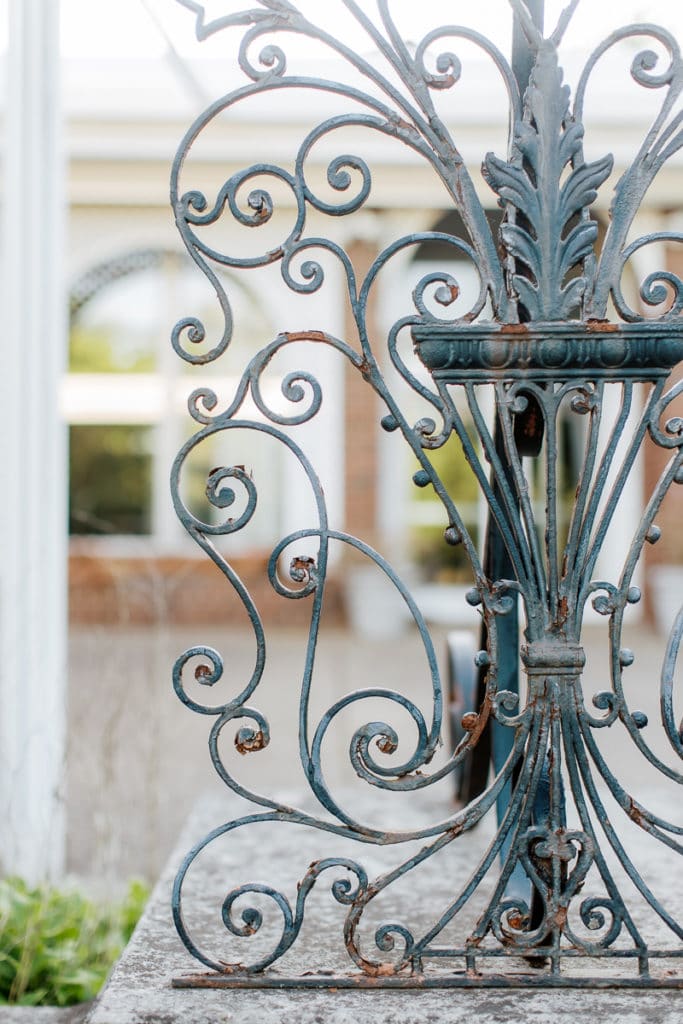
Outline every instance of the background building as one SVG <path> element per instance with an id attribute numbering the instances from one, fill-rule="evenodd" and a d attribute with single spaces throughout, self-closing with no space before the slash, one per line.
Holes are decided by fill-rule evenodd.
<path id="1" fill-rule="evenodd" d="M 323 291 L 303 298 L 283 287 L 276 270 L 265 285 L 260 274 L 225 273 L 225 283 L 235 311 L 237 353 L 208 368 L 184 366 L 168 342 L 173 324 L 188 313 L 205 320 L 209 334 L 221 331 L 220 310 L 208 282 L 187 257 L 172 221 L 167 198 L 170 157 L 193 114 L 239 81 L 219 57 L 187 58 L 172 49 L 156 59 L 70 60 L 66 65 L 67 146 L 69 157 L 69 284 L 71 300 L 70 364 L 62 389 L 62 407 L 70 432 L 71 617 L 75 621 L 147 621 L 161 615 L 185 622 L 223 615 L 219 579 L 194 551 L 176 520 L 168 498 L 168 469 L 188 429 L 186 394 L 209 377 L 220 396 L 231 395 L 247 355 L 293 325 L 322 326 L 343 338 L 349 318 L 339 271 L 331 265 Z M 334 353 L 322 353 L 316 369 L 327 378 L 325 412 L 307 438 L 312 459 L 322 471 L 328 503 L 340 527 L 376 543 L 418 583 L 458 582 L 462 576 L 440 539 L 443 518 L 437 503 L 412 485 L 410 456 L 380 430 L 381 411 L 357 375 L 337 371 Z M 456 214 L 449 212 L 432 171 L 411 153 L 360 130 L 343 138 L 350 151 L 368 157 L 374 179 L 371 197 L 359 216 L 325 219 L 320 228 L 346 248 L 360 275 L 384 246 L 403 234 L 434 229 L 463 233 Z M 329 112 L 325 96 L 303 107 L 238 109 L 200 146 L 191 171 L 210 196 L 231 174 L 260 160 L 288 165 L 306 132 Z M 625 55 L 608 57 L 586 113 L 586 159 L 614 152 L 616 179 L 645 135 L 659 98 L 631 83 Z M 286 464 L 262 439 L 254 439 L 245 458 L 256 476 L 278 482 L 267 491 L 265 515 L 232 541 L 232 553 L 249 583 L 259 588 L 258 576 L 274 543 L 301 520 L 297 489 Z M 505 99 L 488 62 L 472 51 L 466 105 L 455 88 L 443 101 L 465 157 L 475 168 L 488 150 L 505 150 Z M 370 313 L 380 340 L 399 316 L 411 310 L 411 290 L 424 273 L 444 266 L 445 253 L 432 244 L 406 250 L 379 282 Z M 679 230 L 683 161 L 676 155 L 658 179 L 640 213 L 636 232 Z M 679 265 L 678 246 L 658 243 L 639 249 L 625 270 L 624 291 L 637 304 L 637 284 L 651 272 Z M 622 508 L 624 531 L 631 531 L 662 459 L 653 449 L 636 471 Z M 463 611 L 444 593 L 421 592 L 432 614 L 456 621 Z M 330 139 L 313 148 L 309 161 L 312 178 L 322 180 L 337 143 Z M 206 474 L 214 460 L 207 451 L 205 462 L 194 464 L 187 498 L 201 508 Z M 474 488 L 465 486 L 464 499 L 472 528 L 481 535 L 485 512 Z M 681 559 L 675 530 L 665 530 L 662 544 L 647 556 L 665 561 Z M 464 302 L 474 286 L 472 269 L 464 262 L 452 264 L 448 268 L 461 283 Z M 568 427 L 562 451 L 571 506 L 571 454 L 579 440 Z M 617 530 L 609 539 L 602 571 L 618 563 L 624 537 Z M 281 609 L 266 586 L 258 592 L 266 616 L 277 619 Z M 278 222 L 256 231 L 259 246 L 277 245 Z M 582 54 L 569 51 L 566 63 L 568 81 L 574 81 Z M 595 210 L 604 223 L 608 216 L 609 188 L 605 188 Z M 670 496 L 663 516 L 676 523 L 679 513 L 676 495 Z M 302 70 L 313 75 L 331 70 L 307 61 Z M 341 577 L 337 611 L 343 618 L 345 585 Z M 291 200 L 283 190 L 280 209 L 286 218 Z"/>
<path id="2" fill-rule="evenodd" d="M 331 266 L 323 292 L 297 297 L 278 278 L 265 289 L 258 276 L 228 274 L 240 341 L 214 368 L 186 368 L 168 344 L 173 324 L 188 314 L 204 317 L 209 334 L 221 328 L 215 295 L 184 252 L 169 211 L 168 183 L 171 158 L 194 115 L 239 82 L 220 41 L 189 47 L 192 17 L 174 0 L 123 0 L 111 5 L 62 0 L 64 61 L 58 66 L 58 5 L 51 0 L 12 0 L 0 13 L 0 45 L 5 44 L 2 138 L 3 314 L 2 430 L 5 446 L 0 577 L 0 701 L 0 804 L 6 824 L 0 855 L 7 869 L 37 875 L 64 866 L 63 773 L 66 730 L 66 561 L 70 580 L 68 611 L 74 625 L 226 622 L 225 583 L 183 534 L 170 507 L 169 466 L 191 427 L 184 405 L 190 390 L 209 379 L 219 396 L 230 396 L 246 358 L 284 328 L 320 326 L 344 337 L 349 317 L 341 281 Z M 419 585 L 443 583 L 448 589 L 419 591 L 430 617 L 455 624 L 462 613 L 462 566 L 450 564 L 438 536 L 444 525 L 437 505 L 411 484 L 413 466 L 398 438 L 380 431 L 381 412 L 360 379 L 341 370 L 332 353 L 320 352 L 313 370 L 325 381 L 325 408 L 305 439 L 312 459 L 320 468 L 331 513 L 339 527 L 375 543 Z M 431 172 L 402 146 L 383 145 L 359 131 L 345 138 L 345 150 L 366 156 L 375 176 L 372 197 L 357 217 L 325 220 L 325 232 L 346 248 L 359 274 L 397 236 L 438 227 L 458 232 L 458 224 Z M 238 454 L 209 453 L 194 465 L 186 483 L 187 501 L 203 509 L 206 472 L 229 456 L 266 481 L 259 520 L 234 539 L 232 555 L 271 623 L 298 609 L 277 600 L 264 580 L 263 564 L 275 541 L 300 524 L 307 505 L 291 466 L 262 442 Z M 258 106 L 212 133 L 195 155 L 192 180 L 213 195 L 233 172 L 260 160 L 290 162 L 305 130 L 326 114 L 321 105 Z M 585 116 L 587 158 L 615 153 L 615 178 L 636 152 L 662 99 L 657 89 L 640 89 L 628 75 L 633 49 L 605 57 Z M 467 162 L 476 168 L 488 150 L 506 151 L 506 102 L 489 64 L 463 46 L 464 81 L 442 98 Z M 411 307 L 411 288 L 426 271 L 443 265 L 443 255 L 425 246 L 405 252 L 378 284 L 369 313 L 379 338 Z M 645 17 L 682 29 L 680 12 L 664 0 L 644 4 L 590 5 L 567 44 L 566 77 L 573 84 L 589 43 L 604 36 L 613 22 Z M 635 232 L 682 230 L 683 163 L 680 152 L 666 165 L 644 202 Z M 663 453 L 650 446 L 641 459 L 608 541 L 603 572 L 609 577 L 661 465 Z M 656 563 L 683 565 L 681 488 L 673 489 L 659 518 L 663 541 L 648 551 L 641 577 L 649 600 L 661 592 L 674 610 L 673 591 L 653 585 Z M 654 272 L 682 267 L 679 244 L 646 246 L 635 254 L 624 280 L 625 295 L 636 304 L 638 283 Z M 358 572 L 338 558 L 330 611 L 334 623 L 346 621 Z M 471 15 L 509 51 L 509 27 L 490 14 L 500 8 L 482 1 Z M 311 174 L 320 183 L 339 145 L 320 143 L 310 154 Z M 402 18 L 443 21 L 443 6 L 426 1 L 401 7 Z M 475 491 L 461 484 L 467 519 L 481 538 L 484 511 Z M 563 465 L 570 482 L 575 438 L 569 429 L 563 439 Z M 297 58 L 314 74 L 319 56 L 302 51 Z M 608 185 L 595 208 L 604 223 L 608 216 Z M 278 240 L 275 222 L 259 229 L 259 239 Z M 467 300 L 468 267 L 453 266 Z M 381 628 L 403 624 L 391 609 Z M 80 694 L 72 695 L 70 722 L 75 722 Z M 63 342 L 70 311 L 68 366 Z M 292 218 L 283 195 L 281 216 Z M 448 472 L 459 473 L 456 452 Z"/>

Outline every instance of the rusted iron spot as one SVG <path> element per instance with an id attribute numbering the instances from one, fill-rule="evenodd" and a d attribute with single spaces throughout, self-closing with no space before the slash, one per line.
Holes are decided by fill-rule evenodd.
<path id="1" fill-rule="evenodd" d="M 474 712 L 469 712 L 464 714 L 461 720 L 461 727 L 467 732 L 473 732 L 478 726 L 480 719 L 479 713 Z"/>
<path id="2" fill-rule="evenodd" d="M 240 754 L 245 755 L 250 752 L 255 752 L 263 749 L 268 745 L 262 729 L 258 731 L 247 736 L 239 734 L 235 740 L 235 748 Z"/>
<path id="3" fill-rule="evenodd" d="M 307 330 L 309 331 L 289 332 L 284 332 L 284 337 L 288 342 L 305 341 L 327 341 L 327 336 L 323 331 L 315 330 Z"/>
<path id="4" fill-rule="evenodd" d="M 560 598 L 558 605 L 558 619 L 560 625 L 566 622 L 569 612 L 568 600 L 566 596 Z"/>
<path id="5" fill-rule="evenodd" d="M 629 797 L 629 802 L 627 812 L 630 818 L 641 827 L 645 827 L 646 822 L 641 809 L 636 803 L 632 797 Z"/>
<path id="6" fill-rule="evenodd" d="M 567 906 L 560 906 L 557 911 L 554 918 L 558 929 L 561 931 L 563 931 L 565 927 L 567 919 Z"/>
<path id="7" fill-rule="evenodd" d="M 364 986 L 375 987 L 381 987 L 383 978 L 396 976 L 400 973 L 394 969 L 393 965 L 387 963 L 377 964 L 364 962 L 362 966 L 363 970 L 362 980 Z"/>
<path id="8" fill-rule="evenodd" d="M 309 556 L 296 556 L 291 559 L 289 572 L 290 578 L 296 582 L 302 583 L 306 583 L 310 581 L 313 569 L 315 568 L 315 559 Z"/>
<path id="9" fill-rule="evenodd" d="M 360 372 L 364 379 L 368 379 L 372 371 L 372 367 L 367 358 L 363 358 L 358 365 Z"/>
<path id="10" fill-rule="evenodd" d="M 528 325 L 524 323 L 509 323 L 501 325 L 500 334 L 527 335 L 529 332 Z"/>
<path id="11" fill-rule="evenodd" d="M 440 298 L 438 292 L 435 297 L 437 302 L 441 305 L 446 306 L 457 300 L 460 294 L 460 289 L 458 285 L 454 283 L 441 285 L 442 289 L 445 294 Z"/>
<path id="12" fill-rule="evenodd" d="M 612 333 L 619 330 L 619 324 L 607 320 L 589 319 L 585 323 L 586 331 L 590 333 Z"/>
<path id="13" fill-rule="evenodd" d="M 307 569 L 315 564 L 315 560 L 309 556 L 294 556 L 291 563 L 292 568 L 301 569 Z"/>
<path id="14" fill-rule="evenodd" d="M 229 963 L 225 961 L 218 960 L 222 967 L 221 974 L 226 975 L 239 974 L 246 973 L 248 970 L 247 966 L 242 963 Z M 212 978 L 213 975 L 208 974 L 204 976 L 208 979 Z"/>

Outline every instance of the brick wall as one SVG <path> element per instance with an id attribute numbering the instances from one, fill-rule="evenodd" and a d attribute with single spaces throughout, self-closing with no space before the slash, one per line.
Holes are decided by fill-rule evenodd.
<path id="1" fill-rule="evenodd" d="M 177 557 L 110 557 L 96 554 L 72 553 L 69 562 L 69 613 L 72 624 L 147 625 L 158 623 L 187 624 L 234 624 L 247 621 L 240 599 L 221 571 L 208 559 Z M 312 598 L 292 600 L 278 596 L 267 577 L 267 556 L 256 554 L 233 561 L 232 566 L 241 578 L 266 624 L 306 627 L 310 619 Z M 328 578 L 325 589 L 324 615 L 326 623 L 340 625 L 345 622 L 345 610 L 341 585 L 338 579 Z"/>
<path id="2" fill-rule="evenodd" d="M 377 397 L 359 371 L 347 363 L 345 379 L 345 530 L 372 545 L 377 543 L 377 491 L 379 475 L 378 454 L 379 421 L 382 415 Z M 378 252 L 376 245 L 358 239 L 346 247 L 359 283 L 364 279 Z M 345 318 L 345 338 L 359 351 L 356 328 L 348 301 Z M 371 293 L 367 309 L 367 326 L 371 339 L 375 332 L 376 312 L 375 294 Z"/>

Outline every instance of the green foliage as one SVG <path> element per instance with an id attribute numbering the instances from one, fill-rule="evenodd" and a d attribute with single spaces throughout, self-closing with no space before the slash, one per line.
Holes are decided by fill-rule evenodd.
<path id="1" fill-rule="evenodd" d="M 62 891 L 46 885 L 30 888 L 23 880 L 13 877 L 0 881 L 0 1004 L 68 1006 L 94 998 L 131 935 L 148 897 L 147 885 L 139 881 L 132 881 L 121 904 L 99 906 L 75 891 Z"/>
<path id="2" fill-rule="evenodd" d="M 471 567 L 462 546 L 453 547 L 447 544 L 444 538 L 444 529 L 447 523 L 446 514 L 440 501 L 431 486 L 416 489 L 413 495 L 415 501 L 422 504 L 430 503 L 437 511 L 438 525 L 427 522 L 411 527 L 410 544 L 412 557 L 419 566 L 424 579 L 441 582 L 462 582 L 471 580 Z M 478 487 L 476 479 L 464 456 L 461 443 L 457 436 L 452 435 L 442 447 L 428 453 L 431 463 L 448 492 L 452 495 L 475 543 L 477 538 L 477 513 Z M 414 470 L 419 465 L 415 459 Z"/>
<path id="3" fill-rule="evenodd" d="M 466 461 L 459 438 L 454 433 L 443 446 L 427 453 L 430 461 L 449 494 L 453 495 L 457 504 L 464 502 L 476 502 L 478 495 L 478 485 L 472 470 Z M 417 490 L 414 496 L 417 501 L 439 501 L 431 487 Z M 419 464 L 415 459 L 415 470 Z"/>

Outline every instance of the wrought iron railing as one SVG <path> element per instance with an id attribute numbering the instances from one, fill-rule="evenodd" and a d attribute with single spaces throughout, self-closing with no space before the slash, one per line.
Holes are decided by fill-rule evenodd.
<path id="1" fill-rule="evenodd" d="M 224 319 L 223 336 L 207 349 L 206 328 L 192 316 L 175 326 L 172 345 L 192 365 L 219 360 L 232 341 L 232 313 L 219 270 L 278 265 L 286 286 L 304 296 L 320 290 L 330 258 L 340 267 L 352 309 L 354 337 L 340 338 L 318 329 L 279 334 L 251 359 L 227 408 L 207 386 L 193 391 L 188 408 L 199 429 L 181 449 L 171 474 L 175 508 L 186 530 L 219 568 L 246 608 L 257 650 L 252 674 L 233 697 L 214 705 L 197 695 L 228 675 L 221 654 L 206 646 L 191 647 L 173 669 L 176 693 L 189 708 L 214 719 L 209 744 L 214 767 L 227 785 L 258 808 L 216 828 L 190 851 L 177 876 L 173 897 L 174 922 L 187 949 L 215 974 L 178 983 L 226 985 L 402 985 L 613 984 L 681 987 L 682 929 L 633 859 L 609 808 L 636 825 L 650 843 L 680 853 L 682 828 L 635 800 L 610 767 L 598 741 L 607 729 L 624 731 L 634 752 L 669 784 L 680 783 L 683 741 L 673 708 L 673 676 L 683 620 L 679 615 L 664 661 L 660 711 L 673 765 L 649 744 L 646 715 L 630 706 L 621 676 L 633 657 L 620 643 L 625 613 L 641 596 L 632 579 L 645 544 L 658 540 L 657 514 L 670 485 L 683 482 L 683 421 L 668 412 L 683 384 L 666 387 L 672 369 L 683 356 L 683 283 L 669 270 L 650 275 L 640 290 L 645 315 L 621 291 L 625 264 L 643 245 L 683 241 L 671 231 L 630 239 L 634 217 L 655 174 L 683 144 L 683 115 L 675 106 L 683 86 L 683 64 L 678 44 L 665 29 L 644 23 L 618 29 L 593 52 L 578 81 L 573 101 L 558 61 L 558 48 L 579 0 L 571 0 L 552 32 L 544 36 L 542 2 L 509 0 L 516 33 L 511 63 L 485 36 L 455 24 L 430 31 L 412 48 L 401 39 L 388 0 L 342 2 L 377 54 L 373 61 L 337 40 L 325 26 L 326 4 L 314 24 L 289 0 L 256 0 L 251 8 L 209 19 L 200 0 L 178 0 L 195 13 L 198 38 L 245 27 L 238 58 L 246 83 L 212 105 L 189 129 L 174 163 L 171 195 L 179 231 L 193 260 L 215 289 Z M 458 745 L 439 767 L 429 768 L 441 742 L 444 702 L 433 644 L 419 609 L 389 563 L 367 543 L 333 527 L 318 477 L 296 435 L 320 410 L 324 389 L 308 369 L 286 374 L 280 388 L 289 410 L 273 407 L 261 385 L 264 372 L 279 353 L 300 341 L 334 349 L 384 403 L 383 429 L 401 432 L 418 465 L 413 482 L 434 488 L 446 515 L 445 543 L 463 547 L 475 579 L 467 599 L 483 613 L 478 697 L 461 721 Z M 235 743 L 240 752 L 260 751 L 270 742 L 270 724 L 254 704 L 265 667 L 265 631 L 259 610 L 218 543 L 248 527 L 257 507 L 257 485 L 242 465 L 225 465 L 210 472 L 205 493 L 218 518 L 194 515 L 180 497 L 183 467 L 207 438 L 232 431 L 265 433 L 297 459 L 314 499 L 315 521 L 279 540 L 268 561 L 269 582 L 281 598 L 310 601 L 310 628 L 299 701 L 299 753 L 303 774 L 319 811 L 301 810 L 250 790 L 230 774 L 220 747 L 221 733 L 238 726 Z M 342 696 L 315 722 L 310 696 L 332 543 L 350 548 L 375 564 L 401 593 L 421 633 L 431 676 L 433 705 L 428 715 L 408 696 L 379 685 Z M 361 127 L 401 142 L 433 169 L 465 225 L 466 237 L 428 231 L 399 238 L 382 251 L 362 280 L 338 242 L 307 232 L 309 214 L 344 217 L 363 209 L 372 193 L 371 169 L 361 156 L 344 153 L 329 162 L 327 182 L 338 203 L 322 197 L 307 176 L 307 161 L 316 142 L 346 126 Z M 376 877 L 345 853 L 315 859 L 290 894 L 268 882 L 231 883 L 216 914 L 239 949 L 231 959 L 204 951 L 205 934 L 191 934 L 183 890 L 196 859 L 221 837 L 268 827 L 270 844 L 287 825 L 311 833 L 399 850 L 398 862 Z M 396 764 L 397 731 L 385 721 L 371 721 L 354 731 L 349 748 L 354 771 L 376 794 L 420 793 L 471 764 L 481 742 L 493 729 L 498 749 L 490 777 L 486 764 L 464 807 L 416 829 L 388 832 L 348 810 L 326 781 L 322 752 L 329 729 L 345 711 L 374 700 L 407 713 L 418 736 L 412 755 Z M 302 141 L 291 169 L 265 162 L 231 174 L 213 199 L 183 184 L 187 158 L 196 141 L 224 113 L 265 95 L 298 94 L 303 87 L 348 100 L 350 112 L 321 121 Z M 631 75 L 637 85 L 662 92 L 662 105 L 634 160 L 616 182 L 608 227 L 601 241 L 591 206 L 614 169 L 611 155 L 584 160 L 582 119 L 585 89 L 597 62 L 616 44 L 629 37 L 651 39 L 661 55 L 646 49 L 632 58 Z M 508 153 L 486 155 L 482 173 L 505 215 L 497 238 L 455 140 L 436 110 L 434 95 L 457 86 L 461 68 L 456 53 L 439 49 L 445 40 L 473 43 L 489 56 L 507 91 L 512 121 Z M 448 269 L 425 276 L 413 293 L 414 313 L 398 320 L 383 343 L 368 330 L 368 299 L 380 272 L 402 251 L 436 240 L 478 271 L 478 297 L 462 316 L 449 313 L 460 289 Z M 459 850 L 477 823 L 496 812 L 498 824 L 456 892 L 436 872 L 432 887 L 442 898 L 436 921 L 418 928 L 390 919 L 361 942 L 363 917 L 379 897 L 448 848 Z M 346 910 L 342 936 L 356 973 L 281 973 L 278 962 L 298 940 L 311 890 L 324 876 L 332 879 L 332 898 Z M 624 538 L 624 566 L 613 581 L 596 578 L 596 566 L 607 532 L 614 529 L 624 488 L 647 440 L 670 454 L 633 537 Z M 456 436 L 489 508 L 490 526 L 483 559 L 433 464 L 432 453 Z M 257 231 L 274 217 L 273 188 L 290 192 L 296 221 L 275 247 L 254 256 L 217 249 L 204 231 L 227 218 Z M 354 84 L 291 75 L 273 35 L 301 34 L 317 40 L 355 71 Z M 582 687 L 584 610 L 588 602 L 608 621 L 611 685 L 586 702 Z M 560 530 L 557 470 L 559 422 L 582 417 L 583 459 L 568 527 Z M 392 389 L 388 365 L 434 411 L 413 424 Z M 250 958 L 244 949 L 265 933 L 266 903 L 281 923 L 271 947 Z M 540 515 L 529 493 L 536 466 L 545 484 L 545 512 Z M 426 376 L 410 367 L 399 341 L 409 333 Z M 483 391 L 495 394 L 495 414 L 486 416 Z M 527 679 L 526 688 L 517 686 L 518 649 Z M 315 543 L 316 555 L 297 555 L 296 544 Z M 281 572 L 282 557 L 294 551 L 287 581 Z M 656 938 L 642 923 L 643 912 L 654 918 Z"/>

